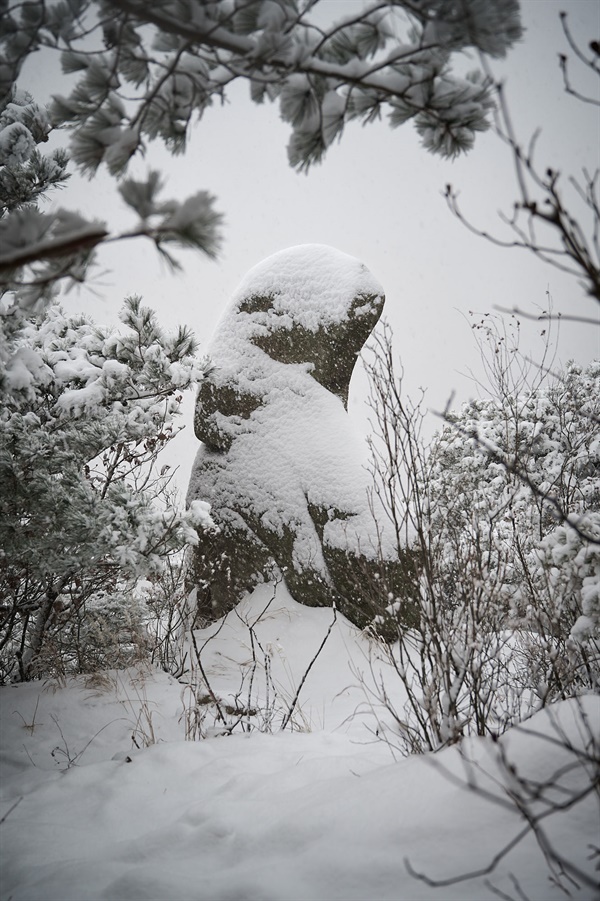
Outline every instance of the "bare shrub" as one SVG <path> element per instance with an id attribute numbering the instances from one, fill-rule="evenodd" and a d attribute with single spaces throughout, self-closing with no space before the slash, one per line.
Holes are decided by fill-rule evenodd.
<path id="1" fill-rule="evenodd" d="M 600 366 L 594 365 L 585 371 L 570 365 L 564 375 L 551 382 L 540 368 L 527 366 L 518 352 L 518 323 L 507 329 L 488 319 L 476 325 L 491 382 L 491 397 L 467 403 L 459 414 L 446 413 L 444 426 L 428 447 L 422 439 L 424 405 L 407 400 L 395 370 L 389 330 L 385 330 L 373 344 L 367 368 L 371 381 L 371 407 L 373 412 L 372 465 L 375 490 L 396 532 L 400 557 L 411 560 L 410 595 L 384 597 L 374 626 L 402 685 L 401 704 L 386 691 L 382 700 L 395 717 L 399 732 L 398 746 L 403 753 L 435 749 L 457 741 L 466 734 L 495 735 L 552 700 L 599 687 L 599 622 L 596 600 L 599 570 L 598 546 L 586 536 L 595 527 L 600 476 L 597 457 L 597 422 L 600 391 Z M 399 614 L 407 603 L 419 611 L 414 628 L 405 628 Z"/>

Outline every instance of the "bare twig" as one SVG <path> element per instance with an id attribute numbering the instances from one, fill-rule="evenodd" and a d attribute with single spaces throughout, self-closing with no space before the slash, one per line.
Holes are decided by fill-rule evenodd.
<path id="1" fill-rule="evenodd" d="M 201 651 L 199 650 L 195 635 L 193 628 L 190 632 L 192 643 L 195 652 L 196 660 L 205 684 L 212 700 L 215 705 L 219 717 L 225 725 L 227 721 L 219 700 L 213 690 L 203 665 L 201 657 Z M 215 637 L 222 628 L 225 622 L 225 617 L 216 633 L 208 638 L 202 646 L 202 650 L 211 639 Z"/>
<path id="2" fill-rule="evenodd" d="M 313 658 L 310 662 L 299 684 L 293 699 L 283 720 L 280 728 L 282 732 L 290 721 L 299 698 L 301 692 L 307 678 L 312 668 L 322 651 L 329 637 L 336 622 L 337 614 L 335 603 L 333 606 L 333 617 L 326 634 Z"/>
<path id="3" fill-rule="evenodd" d="M 16 808 L 20 804 L 23 799 L 23 795 L 17 799 L 0 819 L 0 825 L 3 824 L 10 815 Z"/>

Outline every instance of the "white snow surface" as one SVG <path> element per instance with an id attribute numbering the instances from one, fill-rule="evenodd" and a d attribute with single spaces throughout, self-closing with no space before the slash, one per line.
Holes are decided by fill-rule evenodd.
<path id="1" fill-rule="evenodd" d="M 203 498 L 209 501 L 216 515 L 244 531 L 244 519 L 239 513 L 240 506 L 260 519 L 262 524 L 281 535 L 286 528 L 294 533 L 294 560 L 299 569 L 309 566 L 326 574 L 320 543 L 306 503 L 329 510 L 329 519 L 323 531 L 325 544 L 374 556 L 382 539 L 384 555 L 395 556 L 391 534 L 388 547 L 383 536 L 386 515 L 378 514 L 378 532 L 367 492 L 366 449 L 340 400 L 309 375 L 313 364 L 280 363 L 251 342 L 253 338 L 297 324 L 312 331 L 344 322 L 357 296 L 365 295 L 364 307 L 358 307 L 358 315 L 372 311 L 383 299 L 383 289 L 360 260 L 325 245 L 308 244 L 278 252 L 252 269 L 239 286 L 207 349 L 214 368 L 209 375 L 217 386 L 229 385 L 263 400 L 250 417 L 214 415 L 220 431 L 234 439 L 227 455 L 213 454 L 206 447 L 200 447 L 192 474 L 188 499 Z M 250 312 L 240 311 L 240 306 L 248 297 L 271 297 L 271 309 Z M 350 518 L 337 516 L 340 511 Z"/>
<path id="2" fill-rule="evenodd" d="M 277 372 L 263 377 L 260 382 L 268 394 L 268 400 L 252 414 L 250 420 L 223 421 L 223 428 L 238 433 L 227 455 L 216 455 L 201 446 L 194 469 L 200 476 L 197 482 L 192 475 L 189 497 L 205 497 L 219 518 L 245 530 L 244 519 L 237 511 L 242 506 L 260 519 L 263 525 L 281 535 L 286 526 L 295 535 L 294 548 L 295 561 L 300 568 L 308 565 L 324 570 L 321 545 L 308 510 L 307 502 L 329 510 L 331 518 L 324 527 L 324 541 L 334 546 L 374 553 L 377 547 L 372 513 L 369 508 L 364 452 L 341 401 L 296 366 L 276 364 Z M 353 513 L 349 520 L 335 517 L 338 510 Z"/>
<path id="3" fill-rule="evenodd" d="M 435 879 L 445 879 L 484 868 L 524 825 L 517 811 L 465 787 L 470 776 L 500 801 L 507 801 L 497 763 L 500 745 L 520 774 L 542 780 L 563 767 L 566 752 L 555 739 L 557 723 L 577 748 L 581 741 L 580 714 L 574 701 L 560 703 L 507 733 L 499 744 L 477 738 L 433 755 L 395 759 L 374 730 L 383 726 L 366 705 L 358 674 L 373 672 L 396 698 L 399 688 L 388 669 L 378 662 L 365 638 L 340 615 L 302 690 L 294 720 L 298 731 L 277 731 L 285 710 L 332 622 L 332 611 L 298 606 L 281 586 L 262 585 L 228 616 L 217 637 L 206 645 L 205 669 L 215 694 L 231 704 L 246 697 L 253 668 L 249 624 L 269 660 L 279 699 L 266 698 L 264 666 L 254 667 L 253 699 L 262 710 L 252 718 L 271 723 L 272 734 L 240 731 L 195 741 L 185 741 L 187 689 L 172 677 L 152 669 L 105 673 L 103 677 L 81 677 L 57 684 L 37 682 L 0 688 L 0 734 L 2 898 L 6 901 L 273 901 L 417 901 L 424 899 L 479 901 L 496 897 L 485 881 L 507 896 L 547 901 L 566 897 L 552 881 L 544 857 L 531 835 L 518 843 L 490 874 L 437 889 L 411 876 L 405 863 Z M 597 799 L 589 798 L 543 821 L 546 835 L 561 854 L 593 875 L 589 845 L 597 842 L 599 826 Z M 600 730 L 598 698 L 586 697 L 581 702 L 592 729 Z M 578 768 L 562 776 L 571 791 L 585 785 L 586 773 Z M 572 898 L 593 900 L 595 891 L 568 884 Z M 218 623 L 196 635 L 199 648 L 220 628 Z"/>
<path id="4" fill-rule="evenodd" d="M 358 294 L 383 297 L 383 288 L 361 261 L 328 245 L 306 244 L 284 249 L 261 261 L 248 272 L 238 287 L 227 310 L 217 328 L 215 345 L 222 338 L 227 348 L 233 332 L 240 332 L 244 339 L 248 337 L 247 324 L 261 324 L 261 316 L 276 317 L 282 313 L 298 324 L 315 332 L 320 326 L 343 322 L 347 317 L 350 306 Z M 235 313 L 242 301 L 253 296 L 270 296 L 273 300 L 273 309 L 266 314 L 248 314 L 242 319 Z M 280 327 L 282 321 L 275 317 L 275 323 Z"/>

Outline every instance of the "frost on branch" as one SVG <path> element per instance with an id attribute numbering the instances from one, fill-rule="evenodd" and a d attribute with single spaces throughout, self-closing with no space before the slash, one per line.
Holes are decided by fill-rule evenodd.
<path id="1" fill-rule="evenodd" d="M 208 347 L 211 367 L 199 388 L 195 422 L 196 435 L 202 442 L 190 479 L 188 499 L 206 498 L 221 529 L 218 539 L 200 540 L 194 554 L 200 614 L 216 618 L 235 606 L 244 591 L 279 570 L 297 601 L 314 606 L 336 604 L 353 620 L 364 626 L 370 615 L 361 584 L 376 567 L 384 546 L 373 519 L 359 446 L 346 411 L 349 383 L 357 356 L 380 316 L 384 300 L 382 288 L 360 261 L 324 245 L 303 245 L 279 252 L 253 268 L 239 286 Z"/>

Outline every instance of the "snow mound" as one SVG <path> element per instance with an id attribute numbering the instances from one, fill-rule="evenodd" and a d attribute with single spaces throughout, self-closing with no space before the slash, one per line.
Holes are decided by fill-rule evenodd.
<path id="1" fill-rule="evenodd" d="M 476 901 L 497 896 L 556 901 L 565 897 L 561 880 L 574 900 L 592 901 L 594 872 L 589 847 L 597 843 L 599 821 L 596 797 L 584 794 L 594 774 L 584 751 L 587 736 L 600 734 L 599 700 L 590 696 L 552 706 L 497 740 L 474 738 L 435 754 L 395 760 L 373 731 L 377 721 L 353 718 L 340 725 L 339 686 L 358 687 L 348 661 L 368 667 L 369 644 L 340 615 L 299 696 L 305 715 L 304 732 L 280 731 L 274 720 L 272 734 L 240 732 L 189 742 L 185 687 L 168 675 L 153 670 L 114 672 L 52 684 L 35 682 L 0 688 L 0 793 L 2 897 L 14 901 L 165 901 L 252 901 L 365 901 L 396 901 L 400 898 Z M 215 693 L 225 702 L 239 686 L 240 664 L 252 659 L 248 623 L 255 623 L 256 641 L 271 652 L 276 681 L 287 672 L 294 691 L 331 624 L 331 612 L 296 605 L 282 586 L 262 587 L 227 619 L 220 633 L 206 646 L 205 671 Z M 530 780 L 535 791 L 548 779 L 555 785 L 534 798 L 527 810 L 544 814 L 539 824 L 552 849 L 589 879 L 573 882 L 551 872 L 531 830 L 509 848 L 526 823 L 511 799 L 523 791 L 519 781 Z M 481 870 L 475 878 L 435 888 L 412 876 L 407 865 L 431 879 L 447 880 Z M 393 699 L 399 683 L 388 669 L 373 673 Z M 503 847 L 508 849 L 491 872 L 486 870 Z M 255 685 L 264 684 L 264 671 L 255 674 Z M 209 633 L 195 633 L 201 648 Z M 255 619 L 275 595 L 259 623 Z M 253 701 L 265 705 L 263 690 Z"/>

